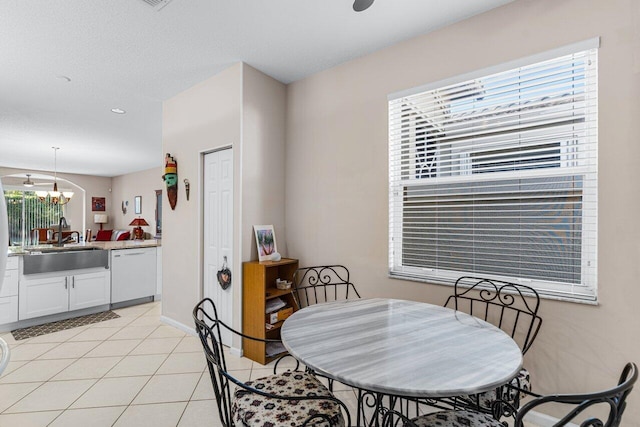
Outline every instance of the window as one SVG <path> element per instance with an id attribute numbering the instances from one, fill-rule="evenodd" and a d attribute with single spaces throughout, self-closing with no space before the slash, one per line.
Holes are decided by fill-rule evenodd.
<path id="1" fill-rule="evenodd" d="M 389 149 L 390 221 L 389 264 L 390 276 L 447 284 L 466 274 L 528 284 L 547 297 L 586 301 L 596 301 L 597 254 L 597 39 L 471 75 L 390 96 L 389 101 Z"/>
<path id="2" fill-rule="evenodd" d="M 57 225 L 61 216 L 63 216 L 63 206 L 40 201 L 34 191 L 10 190 L 4 192 L 7 205 L 9 228 L 10 245 L 17 246 L 26 245 L 30 244 L 32 239 L 31 230 L 35 228 L 48 228 L 52 225 Z"/>

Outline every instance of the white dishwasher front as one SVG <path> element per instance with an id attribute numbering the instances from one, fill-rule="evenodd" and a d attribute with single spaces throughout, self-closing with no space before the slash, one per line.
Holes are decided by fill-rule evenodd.
<path id="1" fill-rule="evenodd" d="M 148 297 L 154 297 L 156 288 L 156 247 L 140 248 L 111 250 L 111 304 Z"/>

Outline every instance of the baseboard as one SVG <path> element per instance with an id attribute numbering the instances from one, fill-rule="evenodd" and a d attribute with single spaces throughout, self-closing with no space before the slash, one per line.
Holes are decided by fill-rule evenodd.
<path id="1" fill-rule="evenodd" d="M 165 316 L 161 316 L 160 321 L 181 330 L 186 333 L 193 336 L 197 336 L 195 328 L 189 327 L 173 319 L 169 318 Z M 243 353 L 241 349 L 233 347 L 229 347 L 229 352 L 235 356 L 242 357 Z"/>
<path id="2" fill-rule="evenodd" d="M 556 418 L 539 412 L 531 411 L 526 414 L 525 421 L 539 427 L 551 427 L 555 425 L 559 421 L 560 420 Z M 569 423 L 571 424 L 566 424 L 567 427 L 580 427 L 575 424 Z"/>
<path id="3" fill-rule="evenodd" d="M 111 305 L 111 309 L 113 310 L 132 306 L 147 303 L 154 301 L 153 295 L 148 297 L 145 297 L 132 300 L 125 301 L 113 303 Z"/>
<path id="4" fill-rule="evenodd" d="M 163 315 L 161 316 L 160 317 L 160 321 L 164 323 L 174 327 L 181 330 L 186 333 L 193 336 L 197 336 L 197 334 L 194 327 L 192 327 L 182 324 L 182 323 L 170 318 Z"/>

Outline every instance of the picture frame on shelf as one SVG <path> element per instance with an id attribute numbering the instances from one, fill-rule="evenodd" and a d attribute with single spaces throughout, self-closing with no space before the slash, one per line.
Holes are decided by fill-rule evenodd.
<path id="1" fill-rule="evenodd" d="M 254 225 L 255 235 L 259 261 L 268 261 L 273 259 L 274 254 L 278 254 L 277 248 L 276 237 L 273 225 Z"/>

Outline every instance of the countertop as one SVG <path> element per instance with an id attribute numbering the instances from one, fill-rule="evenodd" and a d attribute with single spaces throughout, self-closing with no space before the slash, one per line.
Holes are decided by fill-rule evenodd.
<path id="1" fill-rule="evenodd" d="M 77 249 L 79 247 L 97 247 L 105 250 L 122 249 L 128 249 L 161 246 L 161 240 L 150 239 L 148 240 L 134 240 L 118 241 L 90 242 L 66 244 L 58 250 L 63 251 L 67 248 L 71 250 Z M 9 247 L 8 252 L 8 256 L 16 256 L 28 254 L 28 251 L 36 251 L 39 249 L 48 249 L 55 248 L 55 245 L 35 245 L 37 246 L 15 247 Z"/>

